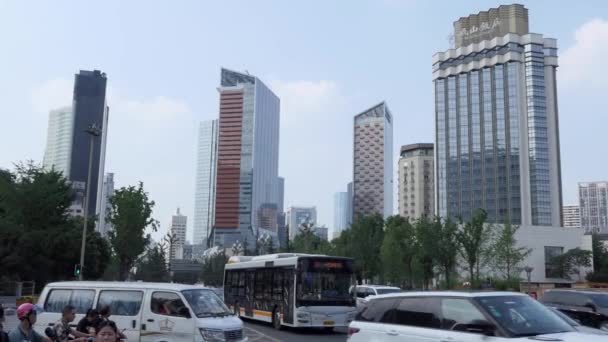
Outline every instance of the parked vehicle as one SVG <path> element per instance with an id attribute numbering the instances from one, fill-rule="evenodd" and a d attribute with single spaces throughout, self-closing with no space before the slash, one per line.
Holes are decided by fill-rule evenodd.
<path id="1" fill-rule="evenodd" d="M 590 327 L 600 329 L 604 331 L 608 331 L 608 293 L 589 290 L 566 290 L 556 289 L 546 291 L 543 296 L 542 302 L 547 305 L 556 308 L 581 324 Z"/>
<path id="2" fill-rule="evenodd" d="M 349 327 L 349 342 L 370 341 L 378 341 L 439 342 L 443 341 L 466 342 L 499 342 L 532 341 L 593 342 L 607 341 L 604 336 L 581 333 L 545 306 L 525 294 L 506 292 L 436 292 L 408 292 L 382 295 L 371 298 Z"/>
<path id="3" fill-rule="evenodd" d="M 360 311 L 366 302 L 366 299 L 372 296 L 387 294 L 392 293 L 403 292 L 399 287 L 395 287 L 383 285 L 371 285 L 367 284 L 365 285 L 358 285 L 355 287 L 351 287 L 350 292 L 356 296 L 357 300 L 357 309 Z"/>
<path id="4" fill-rule="evenodd" d="M 43 306 L 43 312 L 38 315 L 35 330 L 43 335 L 46 328 L 57 322 L 61 317 L 61 312 L 66 305 L 71 305 L 75 308 L 77 316 L 74 322 L 78 322 L 89 308 L 99 308 L 108 305 L 111 312 L 110 320 L 114 321 L 129 341 L 155 342 L 160 341 L 190 342 L 197 341 L 220 341 L 244 342 L 248 340 L 243 333 L 243 323 L 238 317 L 234 316 L 220 298 L 210 289 L 204 287 L 165 283 L 91 282 L 59 282 L 47 284 L 39 298 L 39 305 Z"/>
<path id="5" fill-rule="evenodd" d="M 556 314 L 573 327 L 578 331 L 580 332 L 593 334 L 604 335 L 608 335 L 608 332 L 598 329 L 581 325 L 580 323 L 574 320 L 567 315 L 553 307 L 548 306 L 549 309 Z"/>

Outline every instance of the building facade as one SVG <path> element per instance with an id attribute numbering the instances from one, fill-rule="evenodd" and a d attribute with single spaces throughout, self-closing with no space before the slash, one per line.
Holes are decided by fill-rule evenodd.
<path id="1" fill-rule="evenodd" d="M 99 210 L 99 215 L 98 220 L 96 223 L 96 230 L 100 233 L 102 237 L 108 237 L 108 233 L 112 230 L 112 226 L 108 219 L 109 214 L 111 209 L 110 198 L 113 196 L 115 187 L 114 186 L 114 173 L 106 173 L 104 177 L 103 182 L 102 190 L 100 198 L 100 203 L 98 204 Z"/>
<path id="2" fill-rule="evenodd" d="M 71 106 L 62 108 L 50 111 L 49 115 L 46 146 L 43 161 L 43 167 L 48 170 L 54 169 L 56 171 L 61 172 L 66 179 L 69 179 L 70 163 L 72 145 L 74 116 Z"/>
<path id="3" fill-rule="evenodd" d="M 488 222 L 543 226 L 560 226 L 562 201 L 556 80 L 557 46 L 555 39 L 545 38 L 541 34 L 529 33 L 527 9 L 521 5 L 507 5 L 459 19 L 454 24 L 455 48 L 435 54 L 433 58 L 433 77 L 435 90 L 436 140 L 436 211 L 439 216 L 468 220 L 479 207 L 488 213 Z"/>
<path id="4" fill-rule="evenodd" d="M 320 238 L 321 240 L 328 241 L 328 228 L 326 227 L 315 227 L 313 231 L 314 235 Z"/>
<path id="5" fill-rule="evenodd" d="M 608 234 L 608 182 L 585 182 L 579 184 L 580 223 L 587 233 L 598 233 L 604 235 Z"/>
<path id="6" fill-rule="evenodd" d="M 186 243 L 186 238 L 187 216 L 181 214 L 180 210 L 181 209 L 177 208 L 176 214 L 172 216 L 171 225 L 169 229 L 171 234 L 174 238 L 171 248 L 170 254 L 171 260 L 175 259 L 179 259 L 183 258 L 183 247 Z"/>
<path id="7" fill-rule="evenodd" d="M 349 182 L 347 185 L 347 211 L 348 223 L 347 221 L 349 228 L 353 221 L 354 212 L 353 214 L 353 195 L 354 197 L 353 188 L 353 182 Z"/>
<path id="8" fill-rule="evenodd" d="M 317 222 L 317 214 L 316 207 L 296 207 L 292 206 L 287 208 L 285 215 L 285 219 L 287 226 L 289 240 L 293 240 L 298 233 L 302 224 L 309 224 L 315 226 Z"/>
<path id="9" fill-rule="evenodd" d="M 580 228 L 581 226 L 580 207 L 577 205 L 564 205 L 562 209 L 563 222 L 564 222 L 563 226 L 569 228 Z"/>
<path id="10" fill-rule="evenodd" d="M 360 217 L 377 213 L 387 217 L 393 214 L 393 185 L 392 142 L 393 119 L 387 104 L 383 102 L 355 116 L 354 121 L 354 140 L 353 195 L 353 222 Z"/>
<path id="11" fill-rule="evenodd" d="M 334 213 L 333 232 L 332 236 L 335 238 L 340 235 L 341 232 L 349 227 L 350 220 L 348 214 L 349 209 L 348 207 L 349 205 L 348 192 L 338 192 L 334 194 Z"/>
<path id="12" fill-rule="evenodd" d="M 200 123 L 198 137 L 196 177 L 195 191 L 194 212 L 193 239 L 193 244 L 197 245 L 201 244 L 207 247 L 210 232 L 211 232 L 214 220 L 216 175 L 219 123 L 219 120 L 215 119 Z"/>
<path id="13" fill-rule="evenodd" d="M 279 98 L 257 77 L 224 69 L 221 69 L 221 85 L 218 89 L 220 96 L 220 107 L 216 188 L 215 214 L 212 238 L 214 245 L 231 246 L 237 241 L 255 241 L 259 210 L 266 204 L 275 204 L 279 201 L 278 188 L 278 162 L 280 107 Z M 247 246 L 254 246 L 252 242 Z"/>
<path id="14" fill-rule="evenodd" d="M 408 217 L 412 219 L 417 219 L 424 216 L 429 218 L 433 217 L 435 208 L 434 203 L 435 186 L 434 183 L 434 148 L 433 144 L 421 143 L 402 146 L 398 166 L 398 175 L 399 179 L 398 188 L 398 198 L 399 214 L 403 217 Z"/>

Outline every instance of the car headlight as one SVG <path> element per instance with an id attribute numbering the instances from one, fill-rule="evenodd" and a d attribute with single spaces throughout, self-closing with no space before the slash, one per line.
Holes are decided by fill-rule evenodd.
<path id="1" fill-rule="evenodd" d="M 300 312 L 297 314 L 297 318 L 300 319 L 310 319 L 311 315 L 310 313 L 306 312 Z"/>
<path id="2" fill-rule="evenodd" d="M 201 328 L 200 331 L 204 341 L 213 342 L 224 342 L 225 340 L 225 336 L 224 331 L 220 330 L 205 329 Z"/>

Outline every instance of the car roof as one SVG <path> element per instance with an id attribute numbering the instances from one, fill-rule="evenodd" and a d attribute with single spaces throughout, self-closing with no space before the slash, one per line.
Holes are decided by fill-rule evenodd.
<path id="1" fill-rule="evenodd" d="M 380 289 L 399 289 L 401 288 L 392 286 L 384 285 L 370 285 L 364 284 L 366 285 L 357 285 L 357 287 L 364 287 Z"/>
<path id="2" fill-rule="evenodd" d="M 550 289 L 545 292 L 569 292 L 587 294 L 604 294 L 608 295 L 608 291 L 607 293 L 605 289 Z"/>
<path id="3" fill-rule="evenodd" d="M 395 298 L 420 297 L 466 297 L 471 298 L 484 297 L 507 296 L 526 296 L 525 294 L 514 292 L 490 291 L 415 291 L 411 292 L 403 292 L 386 294 L 374 296 L 371 296 L 370 299 Z"/>
<path id="4" fill-rule="evenodd" d="M 115 282 L 93 281 L 65 281 L 63 282 L 54 282 L 46 285 L 47 288 L 89 288 L 112 289 L 159 289 L 180 291 L 182 290 L 203 289 L 207 289 L 211 290 L 211 288 L 200 285 L 190 285 L 171 283 L 136 282 Z"/>

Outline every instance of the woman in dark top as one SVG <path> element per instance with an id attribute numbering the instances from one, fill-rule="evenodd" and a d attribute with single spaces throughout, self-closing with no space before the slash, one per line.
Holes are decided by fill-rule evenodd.
<path id="1" fill-rule="evenodd" d="M 90 308 L 92 309 L 87 310 L 86 316 L 80 320 L 77 326 L 77 331 L 88 334 L 92 334 L 95 329 L 96 324 L 99 317 L 99 313 L 96 309 Z"/>

